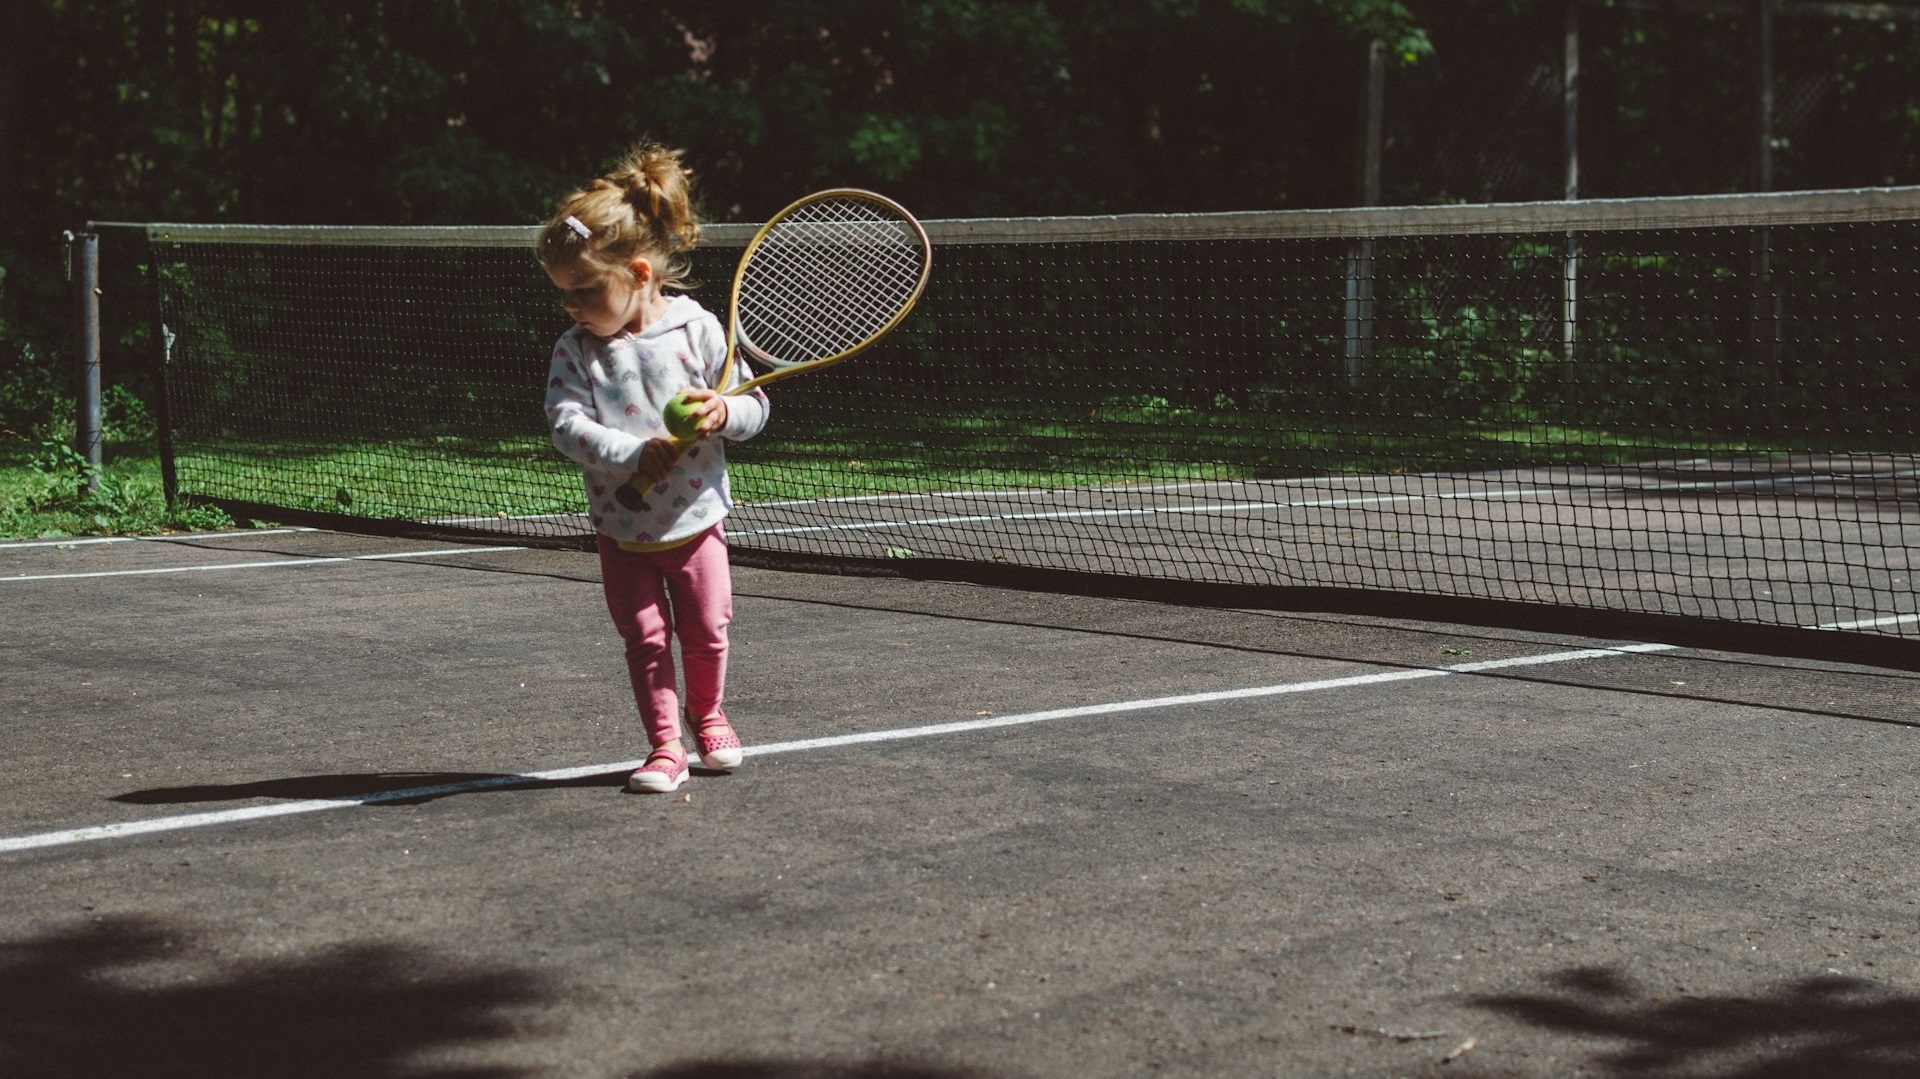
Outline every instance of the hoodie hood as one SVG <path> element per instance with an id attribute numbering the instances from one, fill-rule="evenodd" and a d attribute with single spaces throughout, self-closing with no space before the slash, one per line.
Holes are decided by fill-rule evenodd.
<path id="1" fill-rule="evenodd" d="M 649 340 L 685 328 L 696 320 L 708 316 L 706 310 L 688 296 L 675 294 L 670 298 L 665 313 L 637 336 L 642 340 Z"/>

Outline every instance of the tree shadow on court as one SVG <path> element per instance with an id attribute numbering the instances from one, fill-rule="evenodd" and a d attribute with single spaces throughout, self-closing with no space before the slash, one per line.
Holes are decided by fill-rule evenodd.
<path id="1" fill-rule="evenodd" d="M 1593 1063 L 1609 1074 L 1621 1076 L 1710 1076 L 1714 1079 L 1920 1079 L 1920 998 L 1895 994 L 1872 982 L 1836 975 L 1803 978 L 1753 996 L 1649 997 L 1625 975 L 1607 966 L 1568 969 L 1550 978 L 1551 991 L 1476 998 L 1478 1006 L 1557 1033 L 1618 1040 L 1622 1048 L 1596 1057 Z"/>
<path id="2" fill-rule="evenodd" d="M 529 1072 L 518 1067 L 435 1063 L 431 1056 L 506 1042 L 523 1031 L 513 1012 L 554 999 L 555 991 L 536 973 L 469 963 L 416 947 L 374 943 L 347 944 L 310 955 L 218 964 L 210 974 L 207 950 L 175 926 L 149 918 L 115 918 L 34 938 L 0 942 L 0 1075 L 52 1079 L 126 1075 L 149 1077 L 332 1079 L 343 1076 L 430 1079 L 509 1079 Z"/>
<path id="3" fill-rule="evenodd" d="M 789 1060 L 765 1060 L 682 1064 L 631 1075 L 628 1079 L 990 1079 L 990 1073 L 969 1069 L 957 1069 L 946 1066 L 887 1060 L 850 1063 L 830 1063 Z"/>
<path id="4" fill-rule="evenodd" d="M 336 774 L 290 777 L 231 784 L 213 784 L 144 789 L 111 796 L 111 801 L 140 805 L 170 805 L 269 798 L 294 800 L 333 799 L 379 805 L 413 805 L 457 795 L 542 788 L 622 787 L 626 772 L 619 771 L 564 780 L 548 780 L 508 773 L 439 772 L 388 772 Z"/>

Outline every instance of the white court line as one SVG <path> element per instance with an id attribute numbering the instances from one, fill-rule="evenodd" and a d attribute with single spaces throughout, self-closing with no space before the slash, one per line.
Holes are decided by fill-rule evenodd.
<path id="1" fill-rule="evenodd" d="M 1486 499 L 1504 501 L 1568 494 L 1646 494 L 1741 491 L 1863 479 L 1910 478 L 1920 473 L 1898 469 L 1872 473 L 1818 473 L 1737 480 L 1708 480 L 1631 486 L 1596 484 L 1495 488 L 1465 492 L 1413 492 L 1392 495 L 1358 496 L 1301 501 L 1262 501 L 1121 510 L 1066 510 L 1030 513 L 1009 513 L 731 531 L 735 535 L 777 535 L 977 523 L 1004 520 L 1040 520 L 1215 513 L 1252 510 L 1334 507 L 1395 502 Z M 739 503 L 738 508 L 750 510 L 835 505 L 944 500 L 989 501 L 1033 496 L 1054 497 L 1065 491 L 1090 494 L 1129 494 L 1192 490 L 1214 487 L 1244 488 L 1272 483 L 1301 490 L 1338 483 L 1341 477 L 1304 477 L 1278 481 L 1221 480 L 1073 488 L 1021 488 L 885 493 Z M 504 519 L 519 521 L 578 522 L 586 516 L 577 512 L 518 516 Z M 482 524 L 503 518 L 439 518 L 426 523 L 450 525 Z M 1448 473 L 1412 473 L 1403 478 L 1482 482 Z"/>
<path id="2" fill-rule="evenodd" d="M 1629 644 L 1607 648 L 1596 648 L 1455 665 L 1439 668 L 1403 669 L 1349 677 L 1068 708 L 915 727 L 893 729 L 779 743 L 746 751 L 754 756 L 941 735 L 1099 715 L 1364 686 L 1520 667 L 1670 650 L 1678 646 L 1663 644 Z"/>
<path id="3" fill-rule="evenodd" d="M 1875 627 L 1906 624 L 1920 622 L 1920 614 L 1906 614 L 1904 615 L 1893 615 L 1850 621 L 1822 624 L 1811 628 L 1822 630 L 1851 630 Z"/>
<path id="4" fill-rule="evenodd" d="M 744 503 L 740 505 L 755 508 L 941 499 L 985 500 L 1013 496 L 1055 496 L 1063 490 L 1091 493 L 1130 493 L 1176 491 L 1215 487 L 1243 488 L 1270 484 L 1301 489 L 1337 485 L 1343 477 L 1322 476 L 1275 480 L 1200 480 L 1154 484 L 1123 484 L 1068 488 L 965 489 L 927 492 L 900 492 Z M 1552 485 L 1531 490 L 1561 492 L 1680 492 L 1714 488 L 1738 488 L 1783 486 L 1854 479 L 1909 478 L 1920 474 L 1912 470 L 1897 470 L 1868 473 L 1819 473 L 1738 480 L 1715 480 L 1660 484 L 1636 487 L 1585 484 L 1577 486 Z M 1476 482 L 1471 478 L 1443 472 L 1406 473 L 1404 479 L 1453 480 L 1457 482 Z M 1408 500 L 1479 497 L 1477 493 L 1461 494 L 1425 493 L 1401 496 Z M 1712 464 L 1712 459 L 1677 462 L 1681 466 Z M 1285 506 L 1293 503 L 1262 503 L 1258 505 Z M 1493 489 L 1486 494 L 1502 493 Z"/>
<path id="5" fill-rule="evenodd" d="M 1430 501 L 1516 501 L 1579 494 L 1590 495 L 1688 493 L 1707 491 L 1726 493 L 1835 480 L 1838 476 L 1816 475 L 1731 481 L 1701 481 L 1628 487 L 1603 485 L 1495 487 L 1463 492 L 1415 492 L 1279 501 L 1268 500 L 1117 509 L 1073 509 L 975 514 L 900 520 L 881 520 L 729 530 L 733 536 L 766 536 L 913 528 L 1025 520 L 1085 520 L 1168 515 L 1201 515 L 1311 508 L 1332 508 Z M 1143 488 L 1091 488 L 1088 493 L 1137 491 Z M 872 500 L 857 498 L 815 500 L 834 504 Z M 762 506 L 811 504 L 806 502 L 748 504 Z"/>
<path id="6" fill-rule="evenodd" d="M 1237 502 L 1197 505 L 1101 510 L 1067 510 L 967 515 L 897 521 L 871 521 L 835 524 L 754 529 L 729 530 L 729 535 L 789 535 L 818 532 L 849 531 L 1027 520 L 1068 520 L 1189 514 L 1198 515 L 1279 509 L 1343 507 L 1347 506 L 1453 498 L 1479 497 L 1480 493 L 1472 495 L 1386 495 L 1280 502 Z"/>
<path id="7" fill-rule="evenodd" d="M 1176 491 L 1210 487 L 1244 487 L 1253 482 L 1278 482 L 1285 486 L 1301 486 L 1329 482 L 1326 478 L 1307 477 L 1294 480 L 1273 481 L 1221 480 L 1200 480 L 1154 484 L 1120 484 L 1064 488 L 1033 488 L 958 489 L 941 491 L 899 492 L 748 502 L 741 502 L 741 506 L 757 508 L 803 506 L 824 503 L 866 503 L 911 500 L 956 499 L 986 500 L 1017 496 L 1053 497 L 1063 490 L 1091 493 L 1124 493 Z"/>
<path id="8" fill-rule="evenodd" d="M 61 539 L 4 542 L 0 544 L 0 552 L 17 549 L 53 547 L 71 547 L 129 543 L 185 543 L 299 533 L 310 533 L 318 530 L 311 528 L 279 528 L 224 532 L 145 536 L 80 537 Z"/>
<path id="9" fill-rule="evenodd" d="M 783 742 L 746 748 L 747 756 L 767 756 L 882 742 L 907 740 L 1127 712 L 1331 690 L 1669 650 L 1676 646 L 1661 644 L 1626 644 L 1429 668 L 1393 670 L 1346 677 L 1101 704 Z M 630 771 L 644 763 L 644 758 L 329 799 L 313 799 L 77 828 L 0 839 L 0 854 L 121 837 L 186 830 L 232 823 L 472 792 L 538 782 L 557 782 Z"/>
<path id="10" fill-rule="evenodd" d="M 370 561 L 500 552 L 523 551 L 527 548 L 508 546 L 485 547 L 395 552 L 365 555 L 253 561 L 238 563 L 161 567 L 143 569 L 0 577 L 0 583 L 98 578 L 237 570 L 274 569 L 360 561 Z"/>
<path id="11" fill-rule="evenodd" d="M 486 524 L 498 524 L 503 521 L 524 522 L 586 523 L 590 517 L 584 511 L 519 515 L 461 516 L 457 517 L 427 518 L 422 523 L 435 526 L 472 526 Z"/>
<path id="12" fill-rule="evenodd" d="M 1156 484 L 1123 484 L 1067 488 L 1005 488 L 899 492 L 758 501 L 738 500 L 736 509 L 758 509 L 908 501 L 955 500 L 991 501 L 1022 497 L 1053 497 L 1063 491 L 1130 494 L 1190 490 L 1213 487 L 1247 487 L 1251 482 L 1277 483 L 1282 486 L 1303 488 L 1336 482 L 1326 477 L 1306 477 L 1285 481 L 1201 480 Z M 472 516 L 430 519 L 423 523 L 439 525 L 467 525 L 484 524 L 501 520 L 573 523 L 588 518 L 583 511 L 501 517 Z"/>

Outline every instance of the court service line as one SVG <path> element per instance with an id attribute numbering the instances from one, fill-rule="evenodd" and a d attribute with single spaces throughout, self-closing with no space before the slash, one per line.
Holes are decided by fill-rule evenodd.
<path id="1" fill-rule="evenodd" d="M 1356 506 L 1393 502 L 1454 501 L 1518 501 L 1566 495 L 1650 495 L 1705 492 L 1730 494 L 1810 484 L 1913 477 L 1920 473 L 1897 469 L 1870 473 L 1819 473 L 1738 480 L 1708 480 L 1637 485 L 1577 484 L 1486 488 L 1464 492 L 1426 491 L 1373 495 L 1327 487 L 1326 476 L 1276 481 L 1220 480 L 1072 488 L 1019 488 L 886 493 L 744 502 L 740 506 L 753 510 L 792 509 L 860 504 L 947 501 L 1001 501 L 1031 497 L 1056 497 L 1064 491 L 1086 494 L 1123 495 L 1228 487 L 1239 489 L 1269 485 L 1304 491 L 1326 489 L 1329 498 L 1286 501 L 1265 500 L 1107 510 L 1061 510 L 975 514 L 958 516 L 730 530 L 735 535 L 780 535 L 979 523 L 1008 520 L 1068 520 Z M 574 523 L 585 519 L 584 513 L 563 513 L 492 517 L 459 517 L 428 520 L 428 524 L 461 525 L 496 523 L 500 520 Z M 1458 483 L 1493 482 L 1445 473 L 1411 473 L 1405 479 L 1451 480 Z"/>
<path id="2" fill-rule="evenodd" d="M 1575 495 L 1599 496 L 1709 493 L 1732 494 L 1820 482 L 1838 482 L 1862 477 L 1821 474 L 1744 480 L 1711 480 L 1626 486 L 1595 484 L 1527 486 L 1492 486 L 1464 491 L 1412 491 L 1378 494 L 1330 491 L 1327 498 L 1237 501 L 1105 509 L 1059 509 L 995 512 L 900 519 L 886 519 L 729 530 L 734 535 L 791 535 L 950 526 L 997 522 L 1058 520 L 1067 521 L 1188 515 L 1225 515 L 1276 510 L 1345 508 L 1400 503 L 1467 501 L 1504 502 L 1546 500 Z M 751 508 L 793 507 L 881 500 L 873 495 L 817 500 L 756 503 Z M 1085 488 L 1080 493 L 1130 493 L 1153 488 Z M 965 497 L 984 502 L 1010 492 L 975 492 Z M 1166 486 L 1169 490 L 1206 484 Z M 1904 479 L 1905 472 L 1887 474 Z"/>
<path id="3" fill-rule="evenodd" d="M 361 561 L 371 561 L 499 552 L 524 551 L 524 547 L 491 546 L 484 547 L 395 552 L 363 555 L 253 561 L 237 563 L 160 567 L 141 569 L 0 577 L 0 583 L 101 578 L 146 575 L 261 569 L 273 569 Z"/>
<path id="4" fill-rule="evenodd" d="M 1260 500 L 1112 509 L 1071 509 L 989 513 L 900 520 L 881 520 L 729 530 L 732 535 L 780 535 L 943 526 L 1008 521 L 1047 520 L 1083 520 L 1188 515 L 1222 515 L 1273 510 L 1329 509 L 1431 501 L 1480 501 L 1501 502 L 1548 498 L 1563 494 L 1585 494 L 1651 491 L 1655 488 L 1559 487 L 1485 488 L 1461 492 L 1416 492 L 1381 494 L 1342 494 L 1336 497 L 1282 501 Z"/>
<path id="5" fill-rule="evenodd" d="M 1597 484 L 1548 484 L 1533 490 L 1580 493 L 1604 492 L 1655 493 L 1724 489 L 1730 492 L 1744 488 L 1786 486 L 1855 480 L 1914 478 L 1920 471 L 1898 468 L 1886 471 L 1857 473 L 1813 473 L 1739 480 L 1712 480 L 1660 483 L 1637 486 Z M 1057 497 L 1062 488 L 1031 488 L 961 489 L 760 501 L 749 504 L 754 508 L 788 508 L 815 505 L 963 499 L 982 500 L 1032 496 Z M 1064 489 L 1089 494 L 1128 494 L 1195 490 L 1203 488 L 1236 488 L 1267 486 L 1305 490 L 1320 488 L 1336 492 L 1339 477 L 1316 476 L 1274 480 L 1200 480 L 1151 484 L 1118 484 Z M 1459 483 L 1499 482 L 1444 472 L 1418 472 L 1398 477 L 1410 480 L 1447 480 Z M 1477 497 L 1472 492 L 1465 495 L 1433 492 L 1408 494 L 1408 499 Z M 1682 466 L 1714 464 L 1709 458 L 1677 463 Z M 1262 503 L 1270 505 L 1290 505 L 1294 503 Z M 1353 474 L 1355 478 L 1366 479 L 1365 474 Z"/>
<path id="6" fill-rule="evenodd" d="M 1920 614 L 1900 614 L 1848 621 L 1822 624 L 1811 628 L 1821 630 L 1855 630 L 1907 624 L 1920 622 Z"/>
<path id="7" fill-rule="evenodd" d="M 791 535 L 826 532 L 915 528 L 1009 521 L 1046 520 L 1083 520 L 1188 515 L 1221 515 L 1241 512 L 1309 508 L 1330 508 L 1400 502 L 1415 502 L 1433 498 L 1458 498 L 1467 496 L 1454 495 L 1396 494 L 1278 502 L 1269 501 L 1231 502 L 1196 505 L 1089 510 L 1060 510 L 977 514 L 905 520 L 883 520 L 731 530 L 730 535 Z"/>
<path id="8" fill-rule="evenodd" d="M 770 756 L 892 741 L 901 741 L 1071 719 L 1294 694 L 1321 692 L 1399 682 L 1664 651 L 1676 645 L 1634 643 L 1427 668 L 1398 669 L 1337 678 L 1124 701 L 773 743 L 745 749 L 748 756 Z M 188 830 L 225 824 L 544 783 L 553 783 L 630 771 L 645 763 L 643 759 L 588 765 L 335 798 L 304 800 L 84 827 L 0 839 L 0 854 L 139 835 Z"/>
<path id="9" fill-rule="evenodd" d="M 145 536 L 76 537 L 56 539 L 6 542 L 0 544 L 0 554 L 10 550 L 47 547 L 64 548 L 129 543 L 194 543 L 228 539 L 315 532 L 316 528 L 286 528 L 241 530 L 235 531 Z"/>

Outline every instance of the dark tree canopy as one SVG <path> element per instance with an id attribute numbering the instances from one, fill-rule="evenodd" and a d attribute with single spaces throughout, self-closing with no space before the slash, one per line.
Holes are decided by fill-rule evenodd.
<path id="1" fill-rule="evenodd" d="M 1386 203 L 1560 198 L 1562 191 L 1561 59 L 1568 0 L 720 0 L 631 4 L 594 0 L 340 0 L 323 4 L 217 0 L 11 0 L 0 42 L 0 346 L 0 425 L 19 425 L 64 338 L 67 315 L 60 234 L 91 219 L 401 224 L 534 222 L 558 195 L 644 135 L 686 147 L 709 219 L 755 219 L 812 187 L 855 183 L 889 191 L 927 217 L 1322 207 L 1356 202 L 1369 41 L 1383 40 L 1389 57 L 1382 187 Z M 1582 195 L 1596 197 L 1737 191 L 1752 185 L 1754 19 L 1583 1 Z M 1775 188 L 1852 187 L 1920 181 L 1920 21 L 1782 17 L 1776 35 Z"/>

